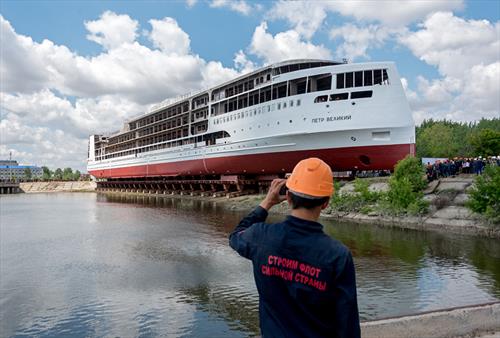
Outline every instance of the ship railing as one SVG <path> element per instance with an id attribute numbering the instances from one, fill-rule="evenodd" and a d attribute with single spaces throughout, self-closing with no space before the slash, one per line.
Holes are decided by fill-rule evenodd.
<path id="1" fill-rule="evenodd" d="M 182 101 L 190 97 L 193 97 L 204 92 L 208 91 L 208 89 L 207 88 L 200 90 L 186 93 L 186 94 L 179 95 L 173 98 L 169 98 L 157 104 L 152 106 L 148 112 L 145 114 L 148 114 L 152 112 L 157 111 L 168 106 Z"/>

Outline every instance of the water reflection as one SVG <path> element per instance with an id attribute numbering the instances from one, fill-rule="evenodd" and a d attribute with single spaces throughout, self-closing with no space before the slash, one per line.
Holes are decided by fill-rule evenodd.
<path id="1" fill-rule="evenodd" d="M 153 336 L 157 335 L 219 337 L 258 335 L 258 299 L 249 262 L 236 255 L 227 245 L 227 235 L 244 214 L 224 211 L 213 202 L 152 196 L 77 194 L 39 194 L 2 197 L 0 201 L 0 336 Z M 326 232 L 347 245 L 355 257 L 360 310 L 362 319 L 370 319 L 454 306 L 492 301 L 500 297 L 500 246 L 496 240 L 324 221 Z M 279 220 L 282 216 L 272 216 L 268 221 Z"/>

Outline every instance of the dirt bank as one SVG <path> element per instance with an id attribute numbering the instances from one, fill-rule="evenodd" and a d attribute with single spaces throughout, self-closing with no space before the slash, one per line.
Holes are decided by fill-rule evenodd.
<path id="1" fill-rule="evenodd" d="M 52 181 L 50 182 L 26 182 L 20 183 L 20 188 L 22 192 L 29 193 L 52 192 L 94 192 L 96 188 L 96 183 L 92 181 Z"/>

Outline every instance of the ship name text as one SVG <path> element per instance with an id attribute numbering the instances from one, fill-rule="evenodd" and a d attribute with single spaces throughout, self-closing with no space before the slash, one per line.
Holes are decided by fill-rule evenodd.
<path id="1" fill-rule="evenodd" d="M 312 123 L 318 123 L 329 122 L 345 120 L 351 120 L 351 115 L 342 115 L 340 116 L 332 116 L 324 118 L 323 117 L 311 119 Z"/>

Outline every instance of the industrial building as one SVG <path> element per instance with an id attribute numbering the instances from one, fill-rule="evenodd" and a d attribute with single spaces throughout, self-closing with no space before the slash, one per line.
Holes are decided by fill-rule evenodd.
<path id="1" fill-rule="evenodd" d="M 31 172 L 31 179 L 42 179 L 43 171 L 41 167 L 25 165 L 19 165 L 17 161 L 13 160 L 0 160 L 0 181 L 18 180 L 22 181 L 27 179 L 26 176 L 26 169 L 29 169 Z"/>

